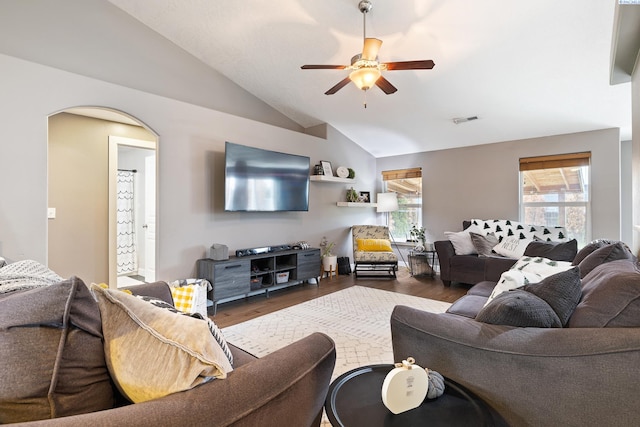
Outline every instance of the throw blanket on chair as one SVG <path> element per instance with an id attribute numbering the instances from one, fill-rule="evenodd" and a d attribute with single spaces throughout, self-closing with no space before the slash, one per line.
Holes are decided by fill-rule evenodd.
<path id="1" fill-rule="evenodd" d="M 33 260 L 24 260 L 12 263 L 0 268 L 0 293 L 5 293 L 20 290 L 31 289 L 46 286 L 60 282 L 64 279 L 45 266 Z"/>

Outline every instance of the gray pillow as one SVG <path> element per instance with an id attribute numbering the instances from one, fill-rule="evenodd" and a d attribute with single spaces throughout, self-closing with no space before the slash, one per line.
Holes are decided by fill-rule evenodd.
<path id="1" fill-rule="evenodd" d="M 634 256 L 623 242 L 617 242 L 615 243 L 604 246 L 594 251 L 586 257 L 578 264 L 580 269 L 581 278 L 583 278 L 596 267 L 605 263 L 618 260 L 634 260 Z"/>
<path id="2" fill-rule="evenodd" d="M 114 407 L 114 398 L 111 380 L 106 364 L 98 305 L 83 282 L 75 276 L 59 283 L 24 291 L 16 291 L 0 294 L 0 416 L 0 424 L 46 419 L 93 412 Z"/>
<path id="3" fill-rule="evenodd" d="M 569 262 L 573 261 L 577 253 L 577 239 L 573 239 L 566 242 L 559 242 L 535 240 L 530 243 L 525 250 L 524 256 L 541 257 L 557 261 L 565 261 Z"/>
<path id="4" fill-rule="evenodd" d="M 640 327 L 640 272 L 636 264 L 627 260 L 618 260 L 596 266 L 582 281 L 582 298 L 569 321 L 569 327 L 588 327 L 592 328 L 611 327 Z"/>
<path id="5" fill-rule="evenodd" d="M 549 304 L 539 297 L 529 292 L 519 289 L 501 293 L 496 297 L 480 311 L 476 317 L 476 321 L 486 323 L 519 327 L 562 327 L 562 323 L 555 312 Z"/>
<path id="6" fill-rule="evenodd" d="M 572 262 L 572 265 L 578 265 L 585 258 L 596 250 L 604 246 L 615 243 L 615 241 L 608 240 L 602 239 L 598 239 L 589 243 L 581 249 L 577 253 Z"/>
<path id="7" fill-rule="evenodd" d="M 490 256 L 496 254 L 492 250 L 499 242 L 497 238 L 494 233 L 490 233 L 486 235 L 478 234 L 480 233 L 469 232 L 472 242 L 476 250 L 480 256 Z"/>
<path id="8" fill-rule="evenodd" d="M 571 269 L 549 276 L 538 283 L 530 284 L 524 286 L 520 288 L 537 296 L 545 301 L 554 311 L 560 320 L 562 326 L 565 326 L 579 302 L 582 294 L 579 268 L 576 266 Z"/>

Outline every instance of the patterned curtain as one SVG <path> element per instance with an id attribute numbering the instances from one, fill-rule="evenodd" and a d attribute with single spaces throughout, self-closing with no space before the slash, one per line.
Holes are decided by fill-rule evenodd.
<path id="1" fill-rule="evenodd" d="M 117 274 L 121 275 L 133 273 L 137 273 L 138 267 L 137 263 L 136 242 L 134 214 L 134 179 L 135 173 L 132 171 L 118 171 L 117 182 Z"/>

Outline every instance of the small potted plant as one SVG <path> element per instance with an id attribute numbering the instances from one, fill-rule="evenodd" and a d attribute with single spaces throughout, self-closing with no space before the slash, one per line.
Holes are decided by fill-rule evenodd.
<path id="1" fill-rule="evenodd" d="M 414 224 L 413 223 L 410 232 L 411 238 L 416 240 L 414 241 L 418 241 L 422 244 L 421 245 L 416 247 L 416 250 L 422 250 L 426 249 L 426 243 L 425 230 L 423 226 L 419 228 Z"/>
<path id="2" fill-rule="evenodd" d="M 329 272 L 333 271 L 337 271 L 337 257 L 332 252 L 333 247 L 335 246 L 335 242 L 329 242 L 326 237 L 323 236 L 320 244 L 322 261 L 323 271 Z"/>
<path id="3" fill-rule="evenodd" d="M 347 202 L 357 202 L 358 200 L 358 194 L 352 186 L 351 188 L 347 190 L 346 196 Z"/>

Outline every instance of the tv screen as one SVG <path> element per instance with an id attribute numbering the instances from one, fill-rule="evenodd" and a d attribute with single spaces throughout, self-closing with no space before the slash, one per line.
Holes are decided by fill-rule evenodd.
<path id="1" fill-rule="evenodd" d="M 226 142 L 225 149 L 225 211 L 308 211 L 310 161 L 309 157 L 277 152 Z"/>

